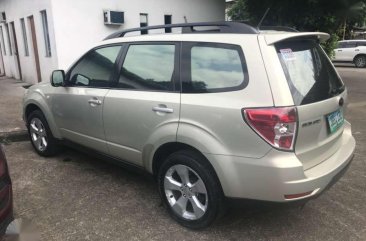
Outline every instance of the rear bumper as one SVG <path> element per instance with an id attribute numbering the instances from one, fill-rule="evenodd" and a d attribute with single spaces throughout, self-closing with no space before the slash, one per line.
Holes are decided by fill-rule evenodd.
<path id="1" fill-rule="evenodd" d="M 273 149 L 263 157 L 259 159 L 242 157 L 224 156 L 206 154 L 216 171 L 220 180 L 224 193 L 227 197 L 259 200 L 277 202 L 286 202 L 315 197 L 328 188 L 333 184 L 344 174 L 352 160 L 355 147 L 355 140 L 352 135 L 349 124 L 344 130 L 342 137 L 342 144 L 340 149 L 330 157 L 319 164 L 305 171 L 302 164 L 294 153 L 287 152 L 283 152 Z M 308 194 L 297 198 L 285 199 L 285 195 L 301 194 L 302 193 L 308 193 Z"/>

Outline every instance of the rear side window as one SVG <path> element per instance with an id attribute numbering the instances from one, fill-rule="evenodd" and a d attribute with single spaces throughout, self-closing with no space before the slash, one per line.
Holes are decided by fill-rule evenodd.
<path id="1" fill-rule="evenodd" d="M 183 92 L 188 93 L 220 92 L 238 90 L 244 88 L 248 82 L 248 78 L 247 69 L 243 53 L 240 47 L 235 45 L 208 43 L 184 43 L 183 52 L 183 65 L 182 74 Z"/>
<path id="2" fill-rule="evenodd" d="M 277 53 L 286 76 L 290 90 L 292 94 L 295 105 L 303 105 L 320 101 L 330 98 L 341 93 L 344 89 L 344 85 L 335 70 L 325 53 L 317 43 L 313 40 L 298 40 L 294 41 L 287 41 L 276 44 Z"/>
<path id="3" fill-rule="evenodd" d="M 366 46 L 366 41 L 360 41 L 362 42 L 357 42 L 357 46 Z"/>
<path id="4" fill-rule="evenodd" d="M 351 41 L 353 42 L 347 42 L 346 48 L 355 48 L 357 46 L 357 42 Z"/>

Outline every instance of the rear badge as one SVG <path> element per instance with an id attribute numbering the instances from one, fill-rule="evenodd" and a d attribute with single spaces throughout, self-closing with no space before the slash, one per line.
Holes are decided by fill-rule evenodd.
<path id="1" fill-rule="evenodd" d="M 322 121 L 319 119 L 316 120 L 308 122 L 302 124 L 302 127 L 308 127 L 319 123 Z"/>

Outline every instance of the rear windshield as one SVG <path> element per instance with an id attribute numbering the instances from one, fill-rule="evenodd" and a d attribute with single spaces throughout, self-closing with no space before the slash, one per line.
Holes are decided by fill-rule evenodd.
<path id="1" fill-rule="evenodd" d="M 292 41 L 286 41 L 276 44 L 277 53 L 286 76 L 295 105 L 303 105 L 320 101 L 330 98 L 341 93 L 344 89 L 344 85 L 325 53 L 315 40 L 296 40 Z"/>

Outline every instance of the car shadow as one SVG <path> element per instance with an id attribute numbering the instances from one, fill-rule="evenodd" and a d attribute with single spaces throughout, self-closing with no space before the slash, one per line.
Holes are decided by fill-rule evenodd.
<path id="1" fill-rule="evenodd" d="M 131 186 L 138 187 L 138 192 L 134 198 L 138 197 L 144 200 L 146 200 L 152 197 L 155 203 L 154 207 L 156 208 L 155 212 L 160 214 L 156 216 L 157 219 L 161 218 L 170 220 L 167 213 L 164 209 L 161 201 L 159 197 L 156 182 L 152 175 L 139 171 L 133 168 L 129 169 L 124 166 L 120 166 L 113 163 L 107 162 L 103 159 L 96 158 L 90 153 L 81 152 L 65 147 L 61 159 L 64 162 L 70 162 L 79 166 L 83 166 L 84 170 L 94 172 L 96 176 L 108 176 L 112 179 L 120 180 L 122 185 L 123 185 L 126 179 L 133 183 Z M 286 204 L 267 202 L 263 202 L 252 200 L 235 200 L 231 199 L 227 201 L 227 210 L 226 214 L 210 227 L 206 229 L 202 230 L 202 232 L 207 232 L 214 229 L 217 233 L 225 230 L 228 228 L 242 230 L 245 223 L 250 222 L 252 223 L 261 222 L 260 220 L 265 219 L 269 220 L 274 223 L 280 217 L 286 218 L 290 213 L 300 213 L 304 206 L 304 203 Z M 170 225 L 177 225 L 171 219 Z M 178 229 L 186 229 L 182 227 L 178 225 Z M 189 232 L 191 230 L 185 230 Z"/>
<path id="2" fill-rule="evenodd" d="M 55 232 L 49 227 L 60 222 L 64 228 L 57 231 L 75 232 L 75 237 L 89 234 L 93 230 L 102 234 L 107 233 L 114 237 L 124 234 L 125 226 L 129 227 L 128 231 L 129 235 L 148 235 L 145 240 L 260 240 L 294 240 L 304 236 L 308 240 L 346 240 L 351 234 L 342 230 L 342 226 L 337 220 L 342 218 L 330 212 L 332 207 L 328 207 L 331 196 L 323 195 L 315 200 L 311 200 L 304 206 L 297 204 L 281 204 L 244 200 L 229 200 L 227 213 L 210 226 L 202 230 L 190 230 L 180 225 L 171 218 L 163 206 L 159 196 L 156 183 L 151 175 L 143 175 L 139 172 L 106 162 L 102 159 L 97 158 L 91 153 L 85 153 L 68 148 L 64 148 L 59 155 L 53 158 L 39 158 L 36 153 L 30 155 L 32 162 L 18 162 L 13 165 L 22 165 L 27 168 L 34 169 L 32 173 L 16 173 L 15 191 L 18 207 L 22 207 L 15 216 L 29 219 L 39 226 L 42 232 Z M 29 179 L 35 188 L 42 190 L 41 194 L 28 192 L 24 195 L 24 190 L 18 185 Z M 32 214 L 33 205 L 34 199 L 42 208 L 38 209 Z M 80 223 L 87 225 L 81 230 L 77 229 Z M 53 220 L 49 221 L 48 217 L 52 212 Z M 99 220 L 108 220 L 102 224 Z M 30 143 L 27 148 L 32 151 Z M 92 226 L 97 222 L 100 226 Z M 140 231 L 143 226 L 145 231 Z"/>

